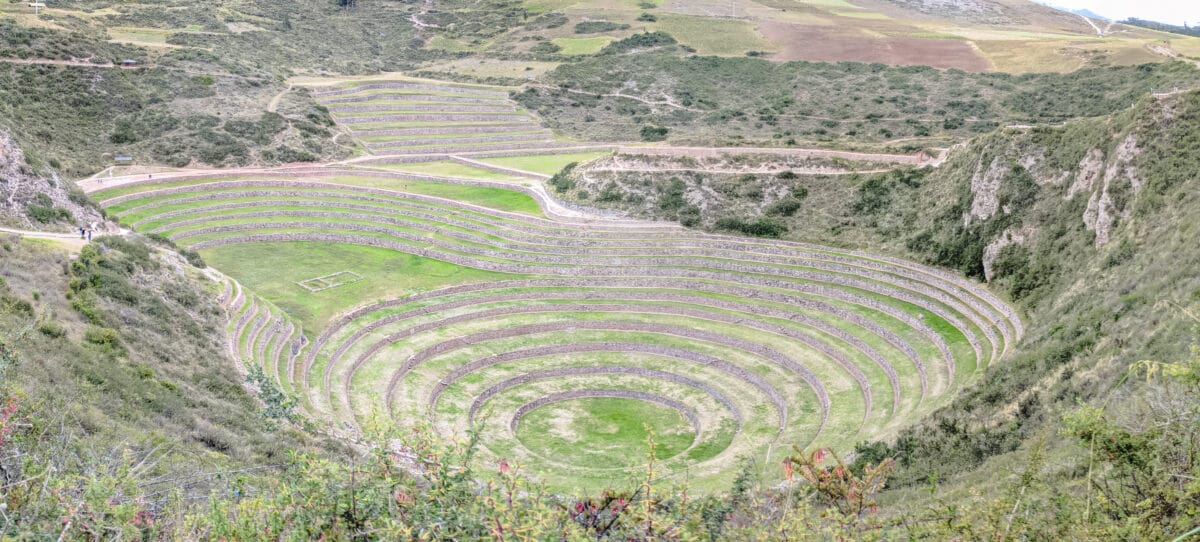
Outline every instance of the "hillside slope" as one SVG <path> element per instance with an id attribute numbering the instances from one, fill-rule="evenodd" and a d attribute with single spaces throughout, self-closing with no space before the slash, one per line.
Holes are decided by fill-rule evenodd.
<path id="1" fill-rule="evenodd" d="M 1029 332 L 1008 362 L 992 367 L 978 385 L 885 448 L 863 447 L 871 461 L 887 456 L 900 457 L 902 484 L 952 479 L 995 455 L 1016 450 L 1081 400 L 1091 400 L 1108 391 L 1129 365 L 1141 359 L 1179 359 L 1193 340 L 1185 310 L 1200 303 L 1200 281 L 1194 272 L 1200 260 L 1194 237 L 1200 211 L 1195 173 L 1200 167 L 1200 91 L 1140 99 L 1131 109 L 1107 117 L 1072 122 L 1060 127 L 998 130 L 953 150 L 945 163 L 936 168 L 902 168 L 883 173 L 806 174 L 802 165 L 784 172 L 760 173 L 743 159 L 744 173 L 711 173 L 701 169 L 666 174 L 614 170 L 612 160 L 583 164 L 561 182 L 567 198 L 648 216 L 680 220 L 693 226 L 794 239 L 913 257 L 987 281 L 1026 309 Z"/>

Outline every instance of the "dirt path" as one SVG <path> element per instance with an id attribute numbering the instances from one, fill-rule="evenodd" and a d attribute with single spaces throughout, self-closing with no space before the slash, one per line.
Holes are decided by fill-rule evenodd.
<path id="1" fill-rule="evenodd" d="M 624 154 L 683 156 L 695 158 L 714 157 L 724 154 L 764 154 L 808 158 L 837 158 L 873 162 L 899 164 L 939 166 L 944 160 L 946 153 L 942 152 L 936 157 L 931 157 L 924 153 L 905 155 L 900 154 L 866 153 L 821 149 L 791 148 L 718 147 L 686 147 L 664 146 L 628 147 L 622 146 L 617 151 Z"/>
<path id="2" fill-rule="evenodd" d="M 86 61 L 68 60 L 40 59 L 26 59 L 0 58 L 0 63 L 31 65 L 47 65 L 68 66 L 81 67 L 104 68 L 115 68 L 116 66 L 111 63 L 95 63 Z"/>
<path id="3" fill-rule="evenodd" d="M 77 233 L 60 233 L 24 230 L 0 227 L 0 233 L 11 234 L 29 238 L 49 240 L 57 242 L 67 246 L 73 250 L 79 250 L 86 244 L 85 240 L 81 239 Z"/>
<path id="4" fill-rule="evenodd" d="M 685 110 L 699 112 L 700 110 L 685 106 L 672 101 L 669 96 L 664 96 L 664 101 L 655 101 L 635 96 L 617 92 L 615 93 L 603 93 L 599 94 L 575 89 L 568 89 L 546 84 L 534 84 L 528 86 L 550 90 L 559 90 L 571 93 L 593 96 L 616 97 L 629 99 L 649 105 L 660 105 Z"/>
<path id="5" fill-rule="evenodd" d="M 1079 15 L 1084 21 L 1094 29 L 1098 37 L 1104 37 L 1106 31 L 1102 29 L 1097 25 L 1088 17 L 1083 15 Z M 1108 26 L 1111 27 L 1111 22 Z"/>
<path id="6" fill-rule="evenodd" d="M 588 172 L 639 172 L 654 173 L 658 172 L 669 173 L 701 173 L 737 175 L 746 174 L 776 174 L 786 171 L 803 175 L 846 175 L 883 173 L 893 170 L 890 168 L 862 170 L 854 170 L 819 168 L 764 168 L 742 169 L 707 168 L 660 168 L 646 167 L 642 168 L 636 167 L 606 167 L 604 168 L 589 168 Z"/>
<path id="7" fill-rule="evenodd" d="M 1200 69 L 1200 60 L 1192 60 L 1185 57 L 1170 48 L 1152 44 L 1147 44 L 1147 49 L 1154 53 L 1165 56 L 1169 58 L 1193 63 Z"/>
<path id="8" fill-rule="evenodd" d="M 285 89 L 281 91 L 277 94 L 272 97 L 267 106 L 267 112 L 276 112 L 279 104 L 282 99 L 286 94 L 292 90 L 292 83 L 288 82 Z"/>

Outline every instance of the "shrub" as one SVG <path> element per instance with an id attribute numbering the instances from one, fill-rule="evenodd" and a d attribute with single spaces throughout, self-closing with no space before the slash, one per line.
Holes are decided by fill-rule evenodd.
<path id="1" fill-rule="evenodd" d="M 643 141 L 651 142 L 664 141 L 667 137 L 669 130 L 668 128 L 660 126 L 643 126 L 640 131 L 640 136 Z"/>
<path id="2" fill-rule="evenodd" d="M 642 12 L 636 20 L 643 22 L 657 22 L 657 17 L 650 13 Z"/>
<path id="3" fill-rule="evenodd" d="M 66 335 L 66 328 L 61 324 L 52 320 L 48 320 L 41 323 L 38 327 L 38 331 L 44 335 L 53 338 L 60 338 Z"/>
<path id="4" fill-rule="evenodd" d="M 604 47 L 600 54 L 615 54 L 627 52 L 638 49 L 646 49 L 676 44 L 676 41 L 671 35 L 664 32 L 643 32 L 621 40 L 615 41 Z"/>
<path id="5" fill-rule="evenodd" d="M 223 128 L 225 132 L 261 145 L 269 144 L 278 133 L 282 132 L 287 126 L 287 121 L 282 116 L 275 113 L 265 112 L 257 121 L 241 120 L 230 120 L 226 122 Z"/>
<path id="6" fill-rule="evenodd" d="M 630 28 L 628 24 L 623 24 L 606 21 L 583 21 L 575 25 L 574 29 L 574 33 L 579 34 L 590 34 L 625 30 Z"/>
<path id="7" fill-rule="evenodd" d="M 119 333 L 114 329 L 93 325 L 89 325 L 84 334 L 84 340 L 88 343 L 99 346 L 112 351 L 119 351 L 121 348 L 121 342 Z"/>
<path id="8" fill-rule="evenodd" d="M 548 184 L 554 187 L 555 191 L 560 193 L 565 192 L 571 189 L 575 186 L 575 182 L 570 176 L 572 172 L 578 163 L 576 162 L 571 162 L 549 179 Z"/>
<path id="9" fill-rule="evenodd" d="M 611 182 L 604 186 L 601 192 L 596 197 L 596 202 L 613 203 L 623 201 L 624 197 L 623 193 L 615 182 Z"/>
<path id="10" fill-rule="evenodd" d="M 53 200 L 43 193 L 37 193 L 33 201 L 26 206 L 26 214 L 30 219 L 43 224 L 64 221 L 74 221 L 74 217 L 69 210 L 54 206 Z"/>
<path id="11" fill-rule="evenodd" d="M 140 112 L 130 118 L 118 120 L 110 136 L 110 142 L 118 144 L 127 144 L 157 137 L 179 126 L 179 121 L 168 112 L 157 109 L 148 109 Z"/>
<path id="12" fill-rule="evenodd" d="M 694 227 L 701 224 L 701 210 L 695 206 L 686 206 L 677 213 L 677 217 L 681 225 L 685 227 Z"/>
<path id="13" fill-rule="evenodd" d="M 872 176 L 862 183 L 857 190 L 858 196 L 858 200 L 854 205 L 854 210 L 859 213 L 872 214 L 877 212 L 890 205 L 892 199 L 891 194 L 891 186 L 883 176 Z"/>
<path id="14" fill-rule="evenodd" d="M 194 267 L 201 269 L 205 268 L 206 264 L 203 260 L 199 253 L 191 250 L 181 250 L 180 252 L 184 257 L 188 263 Z"/>
<path id="15" fill-rule="evenodd" d="M 561 13 L 551 12 L 539 16 L 528 22 L 525 27 L 530 30 L 543 30 L 561 27 L 569 22 L 569 18 Z"/>
<path id="16" fill-rule="evenodd" d="M 531 53 L 546 55 L 559 53 L 562 48 L 558 45 L 548 41 L 540 42 L 530 49 Z"/>
<path id="17" fill-rule="evenodd" d="M 686 189 L 686 183 L 677 177 L 672 177 L 669 182 L 665 187 L 661 188 L 662 194 L 659 200 L 659 209 L 666 211 L 675 211 L 681 209 L 687 205 L 685 197 Z"/>
<path id="18" fill-rule="evenodd" d="M 717 220 L 715 225 L 718 229 L 730 231 L 756 237 L 777 238 L 788 231 L 786 226 L 779 222 L 771 218 L 760 218 L 752 220 L 747 220 L 739 218 L 727 217 Z"/>
<path id="19" fill-rule="evenodd" d="M 779 200 L 767 207 L 765 211 L 767 215 L 776 216 L 782 216 L 789 217 L 794 215 L 800 208 L 802 204 L 800 199 L 790 196 Z"/>

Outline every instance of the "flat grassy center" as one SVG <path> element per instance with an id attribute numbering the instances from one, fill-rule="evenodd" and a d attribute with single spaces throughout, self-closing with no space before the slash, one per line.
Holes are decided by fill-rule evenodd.
<path id="1" fill-rule="evenodd" d="M 615 468 L 646 463 L 650 432 L 653 432 L 658 460 L 670 458 L 684 451 L 694 443 L 695 429 L 686 417 L 670 407 L 632 399 L 614 398 L 584 398 L 550 404 L 532 411 L 522 419 L 517 429 L 517 437 L 524 446 L 535 453 L 559 463 L 597 468 Z"/>

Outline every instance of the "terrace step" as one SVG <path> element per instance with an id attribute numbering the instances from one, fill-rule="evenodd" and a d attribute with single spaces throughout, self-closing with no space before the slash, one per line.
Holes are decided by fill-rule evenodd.
<path id="1" fill-rule="evenodd" d="M 395 102 L 390 104 L 354 106 L 337 106 L 327 108 L 334 113 L 372 112 L 391 111 L 429 111 L 452 112 L 499 113 L 515 112 L 519 110 L 514 106 L 464 105 L 414 104 Z"/>
<path id="2" fill-rule="evenodd" d="M 391 89 L 398 90 L 418 90 L 432 92 L 460 94 L 466 94 L 507 99 L 510 96 L 508 92 L 486 90 L 466 87 L 446 86 L 416 83 L 387 82 L 389 83 L 377 83 L 361 85 L 356 87 L 331 91 L 314 92 L 313 96 L 318 98 L 336 96 L 352 95 L 366 91 Z"/>
<path id="3" fill-rule="evenodd" d="M 476 168 L 498 173 L 542 180 L 548 180 L 552 176 L 543 174 L 505 167 L 478 161 L 458 155 L 449 155 L 448 159 L 461 164 Z"/>
<path id="4" fill-rule="evenodd" d="M 546 133 L 533 133 L 529 134 L 499 135 L 483 135 L 479 137 L 446 138 L 432 139 L 413 139 L 368 143 L 367 147 L 373 149 L 381 149 L 436 145 L 453 145 L 465 143 L 480 143 L 526 141 L 543 141 L 550 142 L 554 139 Z"/>
<path id="5" fill-rule="evenodd" d="M 523 151 L 517 155 L 526 155 L 541 154 L 542 150 L 571 146 L 571 144 L 548 141 L 547 142 L 515 143 L 499 142 L 487 145 L 454 145 L 391 149 L 382 150 L 374 154 L 382 156 L 416 154 L 445 154 L 468 153 L 488 151 Z"/>
<path id="6" fill-rule="evenodd" d="M 395 122 L 486 122 L 531 123 L 533 119 L 520 115 L 480 114 L 461 113 L 463 114 L 409 114 L 368 117 L 339 117 L 338 122 L 349 125 L 358 124 L 371 124 Z"/>
<path id="7" fill-rule="evenodd" d="M 499 133 L 536 130 L 542 130 L 549 134 L 551 132 L 539 126 L 532 126 L 527 122 L 523 121 L 518 123 L 502 123 L 482 125 L 456 125 L 401 128 L 355 131 L 355 135 L 359 137 L 382 136 L 427 135 Z"/>
<path id="8" fill-rule="evenodd" d="M 511 105 L 512 101 L 501 99 L 475 98 L 468 97 L 392 93 L 388 94 L 374 94 L 366 96 L 358 96 L 337 98 L 328 100 L 323 100 L 321 104 L 339 104 L 356 103 L 380 100 L 401 100 L 434 103 L 459 104 L 502 105 Z"/>

